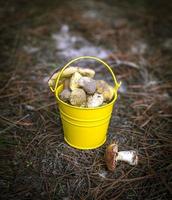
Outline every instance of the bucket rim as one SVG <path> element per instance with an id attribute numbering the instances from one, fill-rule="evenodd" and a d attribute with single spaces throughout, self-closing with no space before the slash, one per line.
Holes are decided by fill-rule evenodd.
<path id="1" fill-rule="evenodd" d="M 80 110 L 96 110 L 105 108 L 115 103 L 115 102 L 117 98 L 117 93 L 113 93 L 115 94 L 113 100 L 107 104 L 99 107 L 94 108 L 80 107 L 74 106 L 67 103 L 61 100 L 58 95 L 59 91 L 63 86 L 64 85 L 60 85 L 60 87 L 59 85 L 55 92 L 55 95 L 58 101 L 59 102 L 71 108 L 74 108 Z"/>

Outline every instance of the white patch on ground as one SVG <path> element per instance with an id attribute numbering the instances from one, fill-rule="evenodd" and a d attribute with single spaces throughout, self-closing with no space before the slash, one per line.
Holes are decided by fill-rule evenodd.
<path id="1" fill-rule="evenodd" d="M 107 171 L 100 170 L 102 171 L 99 172 L 99 176 L 102 178 L 106 178 L 107 174 L 108 174 Z"/>
<path id="2" fill-rule="evenodd" d="M 47 84 L 50 77 L 47 76 L 43 78 L 43 83 Z"/>
<path id="3" fill-rule="evenodd" d="M 89 10 L 85 12 L 84 12 L 83 16 L 84 18 L 88 18 L 97 19 L 95 18 L 99 19 L 100 15 L 99 14 L 96 10 Z"/>
<path id="4" fill-rule="evenodd" d="M 167 38 L 169 39 L 166 39 L 162 45 L 162 47 L 166 50 L 172 50 L 172 38 Z"/>
<path id="5" fill-rule="evenodd" d="M 171 99 L 170 95 L 166 92 L 165 91 L 162 95 L 165 100 L 167 99 L 170 100 L 170 104 L 171 103 Z"/>
<path id="6" fill-rule="evenodd" d="M 76 35 L 72 34 L 69 30 L 69 26 L 67 25 L 63 25 L 60 30 L 59 33 L 53 34 L 52 37 L 55 41 L 57 51 L 58 50 L 57 54 L 65 58 L 74 58 L 80 56 L 95 56 L 103 59 L 108 57 L 108 56 L 110 53 L 110 51 L 105 49 L 104 48 L 95 46 L 88 41 L 84 38 L 78 35 Z"/>
<path id="7" fill-rule="evenodd" d="M 147 51 L 148 47 L 148 46 L 145 42 L 139 41 L 136 42 L 136 43 L 131 46 L 131 51 L 133 54 L 137 54 L 141 55 L 145 53 Z"/>
<path id="8" fill-rule="evenodd" d="M 63 200 L 70 200 L 70 197 L 63 197 Z"/>
<path id="9" fill-rule="evenodd" d="M 146 87 L 157 85 L 159 83 L 155 80 L 150 80 L 150 81 L 146 83 Z"/>
<path id="10" fill-rule="evenodd" d="M 30 111 L 34 111 L 35 109 L 36 108 L 30 105 L 25 105 L 25 108 Z"/>
<path id="11" fill-rule="evenodd" d="M 30 54 L 35 53 L 40 50 L 38 49 L 40 48 L 29 46 L 24 46 L 23 48 L 25 52 L 29 53 Z"/>
<path id="12" fill-rule="evenodd" d="M 124 94 L 127 92 L 127 88 L 126 84 L 122 82 L 120 87 L 119 88 L 118 92 Z"/>
<path id="13" fill-rule="evenodd" d="M 140 57 L 138 61 L 139 65 L 143 67 L 145 67 L 149 66 L 149 65 L 148 61 L 143 57 Z"/>

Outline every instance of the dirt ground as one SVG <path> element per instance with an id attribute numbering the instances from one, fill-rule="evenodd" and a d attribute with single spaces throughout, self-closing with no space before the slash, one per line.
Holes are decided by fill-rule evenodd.
<path id="1" fill-rule="evenodd" d="M 1 71 L 0 76 L 0 153 L 1 157 L 0 170 L 0 197 L 4 200 L 35 200 L 39 199 L 68 200 L 114 200 L 118 199 L 131 200 L 169 200 L 172 195 L 172 128 L 171 124 L 172 118 L 171 83 L 172 71 L 172 17 L 171 13 L 172 7 L 171 1 L 130 0 L 126 1 L 109 0 L 67 1 L 51 1 L 7 0 L 0 3 L 0 42 L 1 46 L 0 67 Z M 63 132 L 58 109 L 54 96 L 49 90 L 47 82 L 54 70 L 59 69 L 71 59 L 83 55 L 97 56 L 110 64 L 119 81 L 122 81 L 118 99 L 115 105 L 109 127 L 107 140 L 105 144 L 99 148 L 85 151 L 75 149 L 66 144 L 63 138 Z M 106 146 L 115 140 L 119 145 L 119 150 L 138 150 L 139 164 L 134 167 L 122 162 L 119 162 L 114 173 L 108 171 L 104 159 L 104 154 Z M 83 61 L 83 65 L 95 67 L 97 74 L 112 83 L 111 77 L 99 64 Z"/>

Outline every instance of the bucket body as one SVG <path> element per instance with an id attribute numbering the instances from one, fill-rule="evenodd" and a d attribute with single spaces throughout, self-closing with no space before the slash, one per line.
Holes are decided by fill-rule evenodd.
<path id="1" fill-rule="evenodd" d="M 117 91 L 121 84 L 117 82 L 115 75 L 111 68 L 107 63 L 100 59 L 92 56 L 81 56 L 70 61 L 59 71 L 58 75 L 55 79 L 55 86 L 52 86 L 51 82 L 49 82 L 50 89 L 55 95 L 58 105 L 60 112 L 61 119 L 63 127 L 64 134 L 64 138 L 67 143 L 72 146 L 79 149 L 93 149 L 98 147 L 102 145 L 106 140 L 106 135 L 111 116 L 114 104 L 117 98 Z M 59 93 L 63 90 L 63 85 L 59 86 L 59 82 L 62 74 L 63 74 L 64 70 L 72 64 L 77 61 L 81 60 L 83 59 L 92 59 L 104 65 L 110 73 L 114 82 L 114 97 L 112 101 L 106 105 L 94 108 L 83 108 L 70 105 L 64 102 L 59 98 Z M 54 75 L 50 78 L 54 79 Z"/>
<path id="2" fill-rule="evenodd" d="M 83 108 L 72 106 L 60 100 L 59 95 L 63 88 L 63 84 L 57 88 L 56 93 L 56 97 L 59 109 L 63 127 L 64 134 L 64 138 L 67 143 L 72 146 L 79 149 L 93 149 L 98 147 L 102 145 L 106 140 L 106 135 L 112 112 L 114 104 L 116 98 L 114 96 L 114 99 L 108 104 L 104 106 L 95 108 Z"/>

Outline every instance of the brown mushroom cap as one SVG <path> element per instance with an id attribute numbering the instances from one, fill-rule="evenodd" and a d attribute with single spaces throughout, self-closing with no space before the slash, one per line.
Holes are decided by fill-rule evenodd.
<path id="1" fill-rule="evenodd" d="M 108 145 L 106 149 L 105 156 L 105 160 L 108 170 L 113 171 L 115 170 L 116 166 L 116 160 L 118 153 L 118 145 L 115 143 Z"/>
<path id="2" fill-rule="evenodd" d="M 84 90 L 82 89 L 77 88 L 75 89 L 71 92 L 70 99 L 71 106 L 72 105 L 77 106 L 81 106 L 83 107 L 86 103 L 86 94 Z"/>
<path id="3" fill-rule="evenodd" d="M 81 77 L 78 82 L 79 86 L 80 86 L 84 89 L 87 94 L 94 94 L 96 90 L 96 81 L 93 79 L 89 77 L 83 76 L 85 77 Z"/>
<path id="4" fill-rule="evenodd" d="M 65 102 L 69 102 L 68 101 L 70 97 L 71 93 L 69 89 L 64 89 L 60 94 L 60 99 Z"/>

